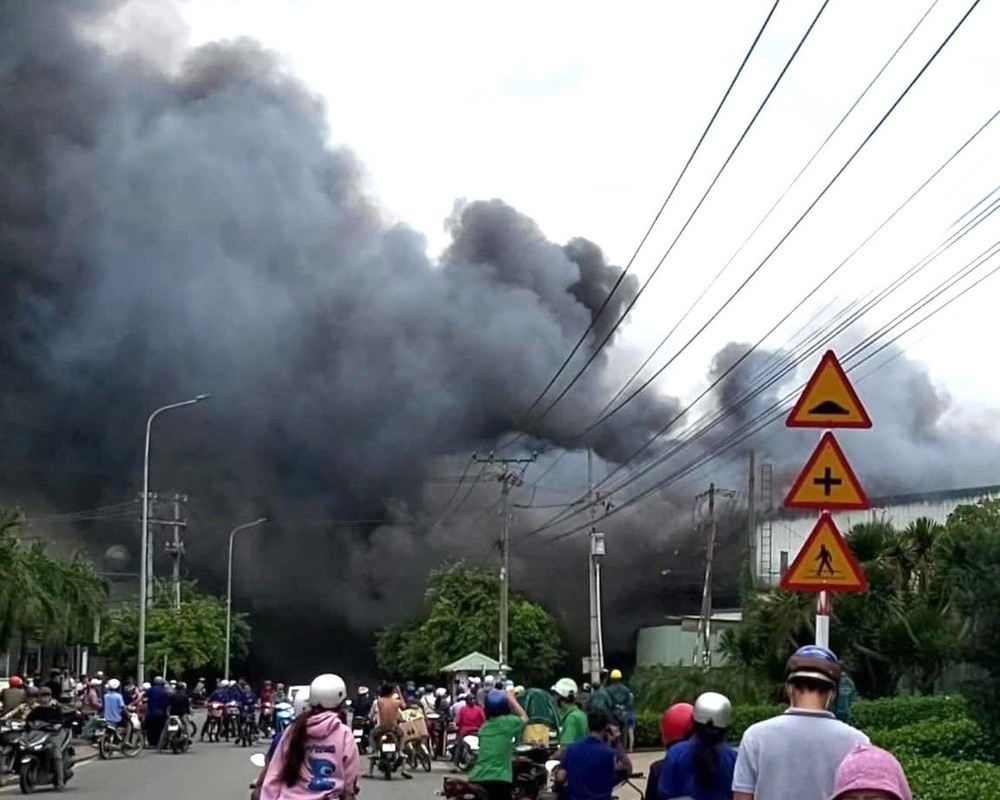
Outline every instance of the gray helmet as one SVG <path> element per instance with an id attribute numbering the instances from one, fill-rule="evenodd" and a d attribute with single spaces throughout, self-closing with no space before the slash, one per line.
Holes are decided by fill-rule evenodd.
<path id="1" fill-rule="evenodd" d="M 694 705 L 693 719 L 696 724 L 709 725 L 717 729 L 726 729 L 730 726 L 732 718 L 732 705 L 728 698 L 721 694 L 713 692 L 708 692 L 700 695 Z"/>

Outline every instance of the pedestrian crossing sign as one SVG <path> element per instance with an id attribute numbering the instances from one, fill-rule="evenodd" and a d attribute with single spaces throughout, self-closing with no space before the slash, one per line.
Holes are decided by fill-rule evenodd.
<path id="1" fill-rule="evenodd" d="M 786 426 L 793 428 L 853 428 L 864 429 L 872 427 L 872 421 L 835 354 L 831 349 L 826 352 L 786 420 Z"/>
<path id="2" fill-rule="evenodd" d="M 807 508 L 820 510 L 835 509 L 865 509 L 870 506 L 865 492 L 846 459 L 844 454 L 832 433 L 826 432 L 785 499 L 784 506 L 791 508 Z"/>
<path id="3" fill-rule="evenodd" d="M 819 520 L 792 563 L 781 579 L 779 588 L 789 591 L 821 591 L 851 593 L 864 592 L 867 588 L 867 580 L 856 558 L 829 514 L 824 513 Z"/>

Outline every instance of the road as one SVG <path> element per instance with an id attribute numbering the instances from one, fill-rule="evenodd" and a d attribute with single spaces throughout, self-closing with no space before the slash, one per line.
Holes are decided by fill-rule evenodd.
<path id="1" fill-rule="evenodd" d="M 134 759 L 128 760 L 118 756 L 109 761 L 95 760 L 79 765 L 63 796 L 71 800 L 175 800 L 182 798 L 204 798 L 208 800 L 246 800 L 249 796 L 248 786 L 258 772 L 249 762 L 250 754 L 262 751 L 258 748 L 241 748 L 228 743 L 210 744 L 198 744 L 185 755 L 159 754 L 147 750 Z M 414 798 L 432 800 L 446 773 L 446 766 L 443 762 L 435 765 L 433 773 L 417 773 L 410 782 L 394 777 L 390 783 L 381 778 L 363 778 L 362 790 L 365 800 L 400 800 Z M 0 797 L 21 796 L 16 784 L 0 789 Z M 38 790 L 54 797 L 49 786 Z"/>

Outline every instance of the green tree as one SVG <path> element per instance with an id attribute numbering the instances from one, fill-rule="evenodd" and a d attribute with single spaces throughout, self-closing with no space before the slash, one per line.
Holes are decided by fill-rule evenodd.
<path id="1" fill-rule="evenodd" d="M 67 561 L 49 556 L 46 543 L 36 541 L 26 546 L 18 537 L 23 521 L 20 511 L 8 508 L 0 511 L 0 599 L 0 650 L 8 649 L 16 640 L 20 651 L 18 670 L 24 672 L 28 640 L 37 640 L 63 660 L 69 647 L 91 639 L 107 596 L 106 584 L 90 562 L 80 553 L 75 553 Z"/>
<path id="2" fill-rule="evenodd" d="M 425 678 L 437 677 L 440 667 L 473 651 L 493 653 L 498 639 L 499 615 L 499 579 L 494 573 L 457 563 L 446 565 L 430 575 L 425 593 L 425 618 L 421 621 L 389 627 L 376 636 L 376 656 L 380 667 L 387 675 Z M 510 598 L 509 632 L 511 668 L 518 679 L 528 683 L 550 678 L 563 657 L 558 628 L 554 619 L 544 608 L 522 595 L 512 592 Z"/>
<path id="3" fill-rule="evenodd" d="M 176 675 L 189 671 L 224 668 L 226 616 L 226 605 L 223 599 L 199 593 L 193 583 L 184 583 L 182 587 L 181 605 L 179 610 L 173 607 L 173 588 L 163 585 L 155 587 L 153 605 L 147 610 L 146 661 L 149 671 L 160 671 L 166 661 L 168 671 Z M 104 619 L 100 649 L 113 671 L 119 674 L 134 674 L 137 662 L 138 628 L 138 607 L 135 601 L 120 604 L 109 610 Z M 232 637 L 231 660 L 235 663 L 244 658 L 248 650 L 251 629 L 244 614 L 234 613 L 232 619 Z"/>

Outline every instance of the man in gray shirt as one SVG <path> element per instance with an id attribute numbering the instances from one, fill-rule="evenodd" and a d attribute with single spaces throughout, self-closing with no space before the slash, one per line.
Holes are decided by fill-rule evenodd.
<path id="1" fill-rule="evenodd" d="M 841 722 L 828 710 L 835 696 L 842 669 L 834 654 L 824 647 L 808 646 L 798 649 L 788 661 L 786 687 L 791 707 L 779 716 L 756 724 L 747 729 L 740 745 L 733 783 L 734 800 L 828 800 L 834 786 L 835 774 L 842 760 L 855 745 L 869 744 L 868 736 Z"/>

